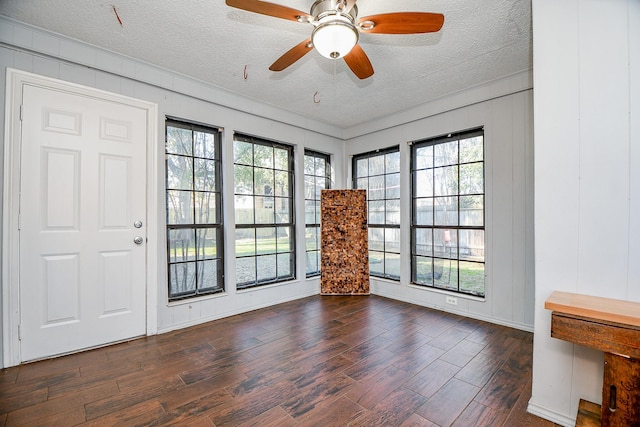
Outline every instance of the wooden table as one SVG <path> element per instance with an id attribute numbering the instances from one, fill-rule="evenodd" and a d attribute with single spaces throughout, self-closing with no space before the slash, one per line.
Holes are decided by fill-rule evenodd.
<path id="1" fill-rule="evenodd" d="M 599 350 L 604 352 L 604 373 L 602 395 L 602 404 L 600 410 L 602 426 L 640 427 L 640 303 L 556 291 L 545 301 L 545 308 L 552 311 L 551 336 L 560 339 Z"/>

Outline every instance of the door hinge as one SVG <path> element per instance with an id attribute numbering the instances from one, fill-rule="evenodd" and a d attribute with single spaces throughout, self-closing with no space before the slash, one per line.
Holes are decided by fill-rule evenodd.
<path id="1" fill-rule="evenodd" d="M 23 106 L 21 103 L 19 113 L 19 117 L 20 121 L 23 121 Z"/>
<path id="2" fill-rule="evenodd" d="M 22 338 L 21 333 L 21 327 L 22 326 L 18 325 L 18 339 L 20 342 Z"/>

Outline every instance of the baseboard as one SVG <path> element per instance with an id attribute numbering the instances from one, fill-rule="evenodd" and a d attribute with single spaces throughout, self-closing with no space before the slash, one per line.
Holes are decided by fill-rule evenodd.
<path id="1" fill-rule="evenodd" d="M 561 414 L 553 410 L 537 404 L 530 400 L 526 411 L 534 415 L 565 427 L 574 427 L 576 424 L 576 417 L 569 417 L 563 414 Z"/>

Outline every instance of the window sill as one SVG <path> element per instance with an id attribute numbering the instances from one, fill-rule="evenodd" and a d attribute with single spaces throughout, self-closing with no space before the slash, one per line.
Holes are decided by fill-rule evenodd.
<path id="1" fill-rule="evenodd" d="M 201 302 L 207 300 L 229 296 L 226 291 L 221 292 L 210 294 L 189 298 L 173 301 L 169 301 L 166 306 L 168 307 L 172 307 Z"/>
<path id="2" fill-rule="evenodd" d="M 415 284 L 409 284 L 408 286 L 414 289 L 418 289 L 424 291 L 431 292 L 463 299 L 480 302 L 486 302 L 486 297 L 480 297 L 462 293 L 455 292 L 437 288 L 424 286 Z"/>

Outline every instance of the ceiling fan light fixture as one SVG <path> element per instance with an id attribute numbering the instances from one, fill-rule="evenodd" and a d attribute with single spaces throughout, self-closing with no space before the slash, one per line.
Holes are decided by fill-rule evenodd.
<path id="1" fill-rule="evenodd" d="M 342 19 L 334 17 L 328 17 L 327 21 L 320 20 L 320 24 L 315 27 L 312 34 L 312 39 L 313 45 L 318 52 L 326 58 L 335 59 L 341 58 L 348 54 L 358 41 L 358 32 L 352 23 Z"/>

